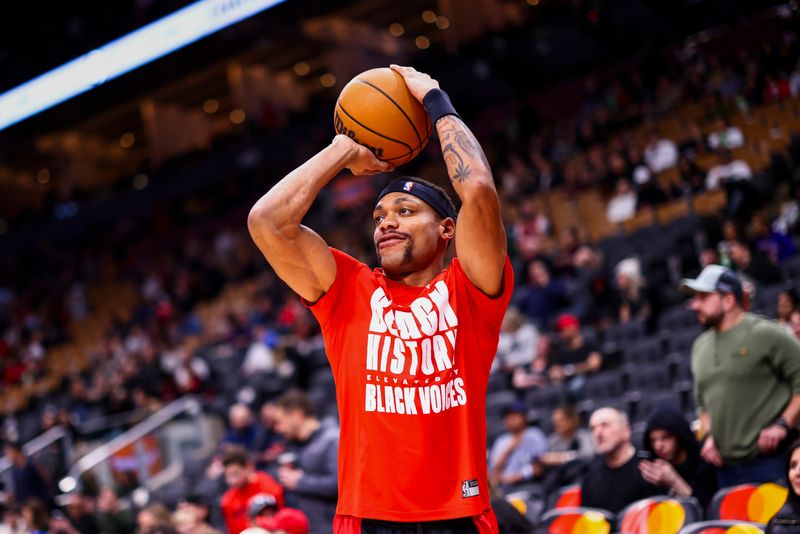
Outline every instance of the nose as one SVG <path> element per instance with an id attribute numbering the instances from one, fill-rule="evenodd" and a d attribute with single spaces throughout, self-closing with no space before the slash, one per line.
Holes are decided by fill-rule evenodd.
<path id="1" fill-rule="evenodd" d="M 383 232 L 393 229 L 397 229 L 397 221 L 392 215 L 388 214 L 383 217 L 377 228 Z"/>

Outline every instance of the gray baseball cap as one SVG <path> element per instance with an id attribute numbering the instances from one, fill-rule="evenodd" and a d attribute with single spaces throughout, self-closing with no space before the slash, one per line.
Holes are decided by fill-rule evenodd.
<path id="1" fill-rule="evenodd" d="M 725 267 L 718 265 L 707 265 L 695 279 L 682 279 L 682 287 L 693 292 L 711 293 L 716 292 L 724 294 L 733 294 L 738 302 L 741 302 L 743 298 L 743 288 L 742 283 L 736 274 L 731 270 Z"/>

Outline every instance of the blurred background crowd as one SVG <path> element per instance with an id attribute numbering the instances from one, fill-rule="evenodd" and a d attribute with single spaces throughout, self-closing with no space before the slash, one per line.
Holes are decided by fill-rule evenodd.
<path id="1" fill-rule="evenodd" d="M 744 280 L 747 308 L 775 319 L 793 336 L 800 336 L 798 236 L 800 137 L 800 22 L 796 3 L 678 2 L 671 9 L 656 2 L 488 2 L 496 15 L 477 31 L 446 38 L 457 23 L 478 24 L 446 2 L 411 2 L 385 20 L 414 16 L 416 23 L 374 30 L 400 37 L 422 18 L 432 34 L 395 50 L 363 50 L 337 36 L 337 24 L 353 29 L 390 3 L 336 2 L 306 17 L 304 2 L 290 2 L 221 37 L 225 55 L 300 42 L 288 28 L 252 43 L 254 35 L 292 23 L 315 36 L 313 24 L 326 26 L 342 57 L 355 57 L 350 74 L 400 58 L 438 78 L 483 145 L 494 170 L 517 284 L 504 324 L 486 398 L 490 472 L 498 498 L 521 495 L 512 510 L 531 526 L 553 504 L 561 487 L 577 483 L 598 446 L 585 424 L 596 409 L 609 406 L 628 414 L 636 447 L 651 448 L 648 429 L 662 428 L 693 441 L 690 348 L 700 329 L 678 283 L 711 263 L 730 267 Z M 55 127 L 41 135 L 43 118 L 0 133 L 8 143 L 0 152 L 3 212 L 0 221 L 0 433 L 5 445 L 2 532 L 239 532 L 250 527 L 289 532 L 328 532 L 336 500 L 337 416 L 334 389 L 318 326 L 306 308 L 273 274 L 246 234 L 246 214 L 258 195 L 331 139 L 330 111 L 344 76 L 306 91 L 300 106 L 276 89 L 280 73 L 269 74 L 266 93 L 231 81 L 233 97 L 201 97 L 205 123 L 193 120 L 187 103 L 153 86 L 169 65 L 120 81 L 120 103 L 101 93 L 96 103 L 98 117 L 76 119 L 76 108 L 49 112 Z M 44 21 L 33 11 L 0 21 L 10 39 L 0 42 L 1 91 L 186 4 L 138 1 L 93 4 L 92 11 L 72 14 L 66 4 Z M 370 224 L 371 204 L 382 180 L 343 176 L 322 193 L 307 222 L 332 245 L 374 266 Z M 206 436 L 196 437 L 191 408 L 119 448 L 114 443 L 189 396 L 196 401 Z M 436 142 L 404 171 L 443 182 L 445 174 Z M 285 59 L 299 78 L 329 60 L 331 72 L 348 72 L 337 55 L 306 51 L 309 60 Z M 130 125 L 130 100 L 141 115 L 114 147 L 144 152 L 102 160 L 112 124 Z M 97 450 L 107 451 L 101 462 L 76 471 L 76 461 Z M 168 140 L 190 130 L 205 140 L 175 147 Z M 165 444 L 188 427 L 188 451 Z M 696 496 L 705 507 L 716 489 L 710 481 Z M 57 440 L 30 441 L 61 429 Z"/>

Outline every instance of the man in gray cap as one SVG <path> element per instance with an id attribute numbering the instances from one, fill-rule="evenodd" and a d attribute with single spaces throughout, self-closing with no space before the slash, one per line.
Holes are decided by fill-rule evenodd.
<path id="1" fill-rule="evenodd" d="M 772 321 L 746 312 L 742 307 L 743 295 L 742 283 L 732 271 L 719 265 L 709 265 L 694 279 L 684 279 L 683 286 L 692 292 L 691 308 L 706 331 L 695 340 L 692 350 L 692 367 L 695 403 L 704 430 L 707 434 L 701 453 L 703 459 L 718 467 L 720 488 L 743 483 L 757 483 L 778 480 L 785 475 L 783 452 L 800 418 L 800 344 Z"/>

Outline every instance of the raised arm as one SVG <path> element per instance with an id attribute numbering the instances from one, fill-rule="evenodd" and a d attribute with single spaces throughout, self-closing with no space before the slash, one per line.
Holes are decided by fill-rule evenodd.
<path id="1" fill-rule="evenodd" d="M 391 170 L 390 165 L 377 159 L 369 150 L 343 135 L 337 135 L 331 144 L 286 176 L 255 203 L 248 216 L 248 227 L 251 237 L 276 273 L 289 287 L 306 300 L 313 302 L 319 299 L 331 286 L 336 276 L 336 264 L 327 244 L 317 233 L 300 224 L 321 189 L 346 167 L 355 175 L 374 174 Z"/>
<path id="2" fill-rule="evenodd" d="M 457 256 L 465 273 L 475 286 L 488 295 L 493 296 L 498 294 L 502 288 L 502 277 L 506 256 L 506 238 L 500 213 L 500 204 L 489 165 L 478 141 L 461 119 L 455 115 L 446 115 L 437 120 L 435 125 L 451 182 L 462 203 L 457 222 L 455 239 Z M 421 101 L 431 90 L 440 88 L 438 82 L 426 74 L 418 72 L 411 67 L 391 66 L 403 76 L 412 94 Z"/>

